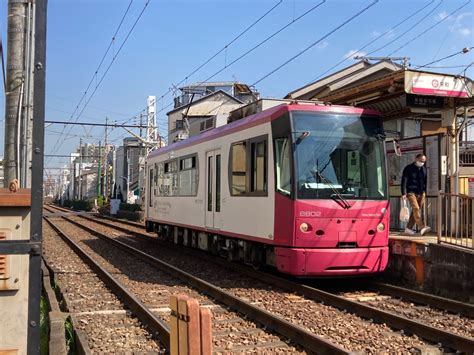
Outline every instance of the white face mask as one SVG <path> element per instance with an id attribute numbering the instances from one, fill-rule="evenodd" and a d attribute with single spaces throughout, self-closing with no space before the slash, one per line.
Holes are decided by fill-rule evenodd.
<path id="1" fill-rule="evenodd" d="M 425 163 L 424 162 L 416 161 L 416 165 L 419 167 L 422 167 Z"/>

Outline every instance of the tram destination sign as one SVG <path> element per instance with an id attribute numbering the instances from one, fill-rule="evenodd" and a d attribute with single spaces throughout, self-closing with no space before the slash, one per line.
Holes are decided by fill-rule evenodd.
<path id="1" fill-rule="evenodd" d="M 467 81 L 465 78 L 448 75 L 419 72 L 410 71 L 406 71 L 405 76 L 405 92 L 409 94 L 448 97 L 472 97 L 472 83 Z"/>

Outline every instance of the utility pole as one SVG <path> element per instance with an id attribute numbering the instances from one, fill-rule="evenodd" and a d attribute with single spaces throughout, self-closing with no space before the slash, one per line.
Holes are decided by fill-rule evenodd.
<path id="1" fill-rule="evenodd" d="M 107 201 L 108 195 L 108 158 L 107 160 L 108 154 L 108 130 L 107 126 L 108 122 L 108 117 L 106 117 L 105 135 L 104 152 L 104 160 L 103 158 L 104 163 L 103 172 L 104 176 L 103 183 L 104 187 L 103 188 L 104 201 Z"/>
<path id="2" fill-rule="evenodd" d="M 19 144 L 21 139 L 18 133 L 21 118 L 19 114 L 21 110 L 20 102 L 22 98 L 21 93 L 23 87 L 25 76 L 25 42 L 27 2 L 22 2 L 9 0 L 8 7 L 8 27 L 6 84 L 5 93 L 6 100 L 5 105 L 5 128 L 4 163 L 4 186 L 8 187 L 11 181 L 19 178 L 17 171 L 17 167 L 19 166 L 18 155 Z"/>
<path id="3" fill-rule="evenodd" d="M 97 188 L 97 193 L 99 197 L 101 194 L 101 141 L 99 141 L 99 146 L 98 144 L 99 152 L 98 157 L 99 155 L 98 162 L 98 171 Z"/>
<path id="4" fill-rule="evenodd" d="M 32 159 L 33 131 L 34 87 L 35 63 L 34 65 L 35 55 L 35 38 L 36 34 L 35 27 L 35 19 L 36 9 L 34 1 L 27 1 L 27 6 L 25 52 L 25 70 L 24 97 L 22 110 L 23 114 L 21 118 L 22 126 L 21 132 L 22 136 L 21 145 L 21 156 L 20 160 L 21 166 L 21 178 L 20 182 L 22 187 L 31 187 L 32 176 L 30 167 Z"/>
<path id="5" fill-rule="evenodd" d="M 81 174 L 82 162 L 82 138 L 80 138 L 80 146 L 79 151 L 80 149 L 79 164 L 79 175 L 78 180 L 79 190 L 78 197 L 79 195 L 79 200 L 82 200 L 82 178 Z"/>

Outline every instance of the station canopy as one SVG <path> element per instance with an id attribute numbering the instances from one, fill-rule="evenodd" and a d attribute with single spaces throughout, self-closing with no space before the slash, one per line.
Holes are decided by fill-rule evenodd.
<path id="1" fill-rule="evenodd" d="M 363 60 L 353 65 L 315 81 L 287 94 L 285 99 L 308 100 L 314 100 L 341 105 L 348 105 L 376 110 L 382 113 L 385 120 L 409 117 L 418 119 L 441 120 L 441 111 L 449 107 L 455 107 L 458 115 L 474 116 L 473 81 L 467 77 L 448 74 L 429 72 L 404 68 L 390 61 L 385 60 L 374 63 Z"/>

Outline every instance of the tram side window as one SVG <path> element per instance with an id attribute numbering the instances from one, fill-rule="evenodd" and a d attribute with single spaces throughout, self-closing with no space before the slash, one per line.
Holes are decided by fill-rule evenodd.
<path id="1" fill-rule="evenodd" d="M 231 189 L 231 195 L 245 195 L 247 190 L 247 156 L 246 141 L 232 144 L 231 149 Z"/>
<path id="2" fill-rule="evenodd" d="M 231 144 L 229 167 L 230 188 L 232 196 L 241 196 L 245 195 L 254 196 L 266 196 L 268 189 L 268 174 L 267 159 L 268 155 L 267 136 L 261 136 L 244 141 Z"/>
<path id="3" fill-rule="evenodd" d="M 177 162 L 178 161 L 175 160 L 164 163 L 164 172 L 162 182 L 162 187 L 160 190 L 162 196 L 176 196 L 178 193 L 178 186 L 177 179 L 178 181 L 177 166 Z"/>
<path id="4" fill-rule="evenodd" d="M 179 196 L 195 196 L 197 193 L 198 179 L 197 160 L 197 156 L 193 156 L 180 159 L 179 184 Z"/>
<path id="5" fill-rule="evenodd" d="M 267 192 L 267 173 L 266 169 L 267 163 L 267 153 L 266 140 L 251 143 L 251 181 L 250 192 Z"/>
<path id="6" fill-rule="evenodd" d="M 279 138 L 275 140 L 275 149 L 276 155 L 275 159 L 276 169 L 276 189 L 284 194 L 291 195 L 291 179 L 290 156 L 290 146 L 288 138 Z"/>
<path id="7" fill-rule="evenodd" d="M 153 196 L 152 192 L 154 189 L 154 170 L 150 168 L 149 171 L 149 190 L 148 196 L 149 194 L 149 207 L 153 207 L 153 201 L 152 196 Z"/>

